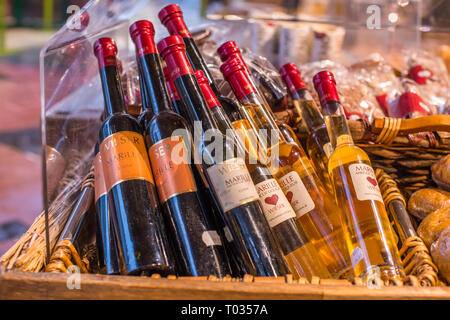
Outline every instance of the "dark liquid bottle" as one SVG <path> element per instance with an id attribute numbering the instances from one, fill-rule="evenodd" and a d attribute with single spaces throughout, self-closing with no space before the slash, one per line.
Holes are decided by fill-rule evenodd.
<path id="1" fill-rule="evenodd" d="M 215 221 L 222 239 L 224 240 L 224 245 L 226 249 L 230 264 L 232 276 L 235 277 L 239 277 L 245 274 L 244 265 L 239 263 L 236 258 L 236 255 L 232 253 L 233 245 L 233 239 L 230 235 L 225 223 L 222 218 L 222 214 L 220 212 L 220 208 L 211 193 L 211 190 L 205 184 L 197 167 L 193 166 L 192 168 L 197 186 L 199 190 L 198 191 L 201 195 L 201 202 L 205 211 L 210 211 Z M 187 120 L 189 117 L 185 110 L 187 110 L 180 98 L 173 82 L 169 74 L 167 66 L 163 66 L 163 70 L 168 92 L 173 107 L 175 111 Z M 192 130 L 191 125 L 189 120 L 188 127 Z"/>
<path id="2" fill-rule="evenodd" d="M 172 4 L 162 8 L 158 15 L 161 22 L 167 29 L 171 35 L 178 35 L 184 40 L 186 55 L 194 71 L 200 70 L 204 72 L 210 86 L 222 105 L 233 103 L 233 100 L 220 94 L 220 92 L 215 83 L 212 75 L 208 68 L 206 63 L 184 21 L 183 17 L 183 13 L 180 7 L 176 4 Z"/>
<path id="3" fill-rule="evenodd" d="M 97 238 L 96 238 L 98 262 L 100 272 L 111 275 L 114 274 L 120 274 L 120 264 L 116 238 L 108 206 L 108 199 L 100 153 L 99 152 L 99 144 L 97 143 L 95 147 L 94 169 L 95 181 L 95 203 L 97 214 Z"/>
<path id="4" fill-rule="evenodd" d="M 155 195 L 153 178 L 140 126 L 136 119 L 126 113 L 116 58 L 117 48 L 112 38 L 101 38 L 94 44 L 94 52 L 99 62 L 100 74 L 105 102 L 105 120 L 100 129 L 100 149 L 110 210 L 118 238 L 119 246 L 124 259 L 125 273 L 130 274 L 142 274 L 159 273 L 164 276 L 173 272 L 173 267 L 168 251 L 168 244 L 158 212 L 157 199 Z"/>
<path id="5" fill-rule="evenodd" d="M 194 132 L 198 132 L 194 136 L 196 161 L 202 167 L 202 173 L 206 179 L 209 186 L 213 189 L 216 200 L 220 205 L 227 225 L 230 230 L 236 244 L 239 248 L 240 259 L 244 262 L 249 273 L 260 276 L 281 276 L 285 273 L 284 262 L 265 218 L 257 192 L 243 159 L 236 156 L 234 144 L 230 144 L 220 131 L 216 122 L 211 116 L 206 102 L 184 51 L 185 46 L 181 36 L 171 36 L 158 43 L 158 49 L 167 64 L 171 77 L 184 104 L 187 108 L 191 121 L 195 121 L 194 125 Z M 211 148 L 211 144 L 215 144 L 215 148 Z"/>
<path id="6" fill-rule="evenodd" d="M 311 280 L 312 276 L 318 276 L 322 278 L 329 278 L 329 273 L 318 254 L 314 246 L 310 241 L 301 227 L 299 228 L 296 223 L 296 215 L 288 200 L 284 194 L 280 186 L 271 174 L 268 168 L 259 162 L 256 154 L 250 155 L 245 148 L 246 141 L 241 141 L 239 135 L 228 134 L 235 131 L 230 119 L 225 113 L 222 107 L 209 86 L 206 79 L 203 75 L 203 71 L 195 71 L 198 82 L 212 114 L 218 123 L 221 131 L 237 141 L 236 145 L 240 152 L 244 153 L 251 178 L 257 190 L 263 209 L 266 218 L 272 231 L 274 236 L 281 248 L 280 249 L 290 262 L 291 271 L 295 278 L 304 277 Z M 234 109 L 227 109 L 228 114 L 236 116 L 240 109 L 236 108 Z M 246 121 L 241 118 L 236 121 Z M 247 150 L 255 150 L 251 148 Z"/>
<path id="7" fill-rule="evenodd" d="M 174 135 L 176 130 L 183 130 L 188 134 L 188 129 L 186 121 L 182 116 L 172 111 L 167 92 L 160 60 L 154 41 L 154 26 L 148 21 L 142 20 L 134 23 L 130 28 L 131 36 L 136 45 L 136 53 L 140 64 L 141 76 L 145 92 L 149 105 L 143 105 L 144 111 L 138 120 L 143 127 L 148 149 L 150 161 L 153 171 L 159 198 L 164 210 L 165 223 L 177 262 L 176 266 L 178 274 L 188 276 L 207 276 L 211 275 L 222 277 L 230 273 L 226 255 L 222 241 L 211 218 L 203 211 L 188 155 L 186 143 L 182 136 Z"/>

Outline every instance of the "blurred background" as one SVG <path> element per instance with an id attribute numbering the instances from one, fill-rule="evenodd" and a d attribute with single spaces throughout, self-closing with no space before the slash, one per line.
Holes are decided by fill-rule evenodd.
<path id="1" fill-rule="evenodd" d="M 450 0 L 280 0 L 201 0 L 179 0 L 174 2 L 182 6 L 188 26 L 194 29 L 201 24 L 215 22 L 228 26 L 218 33 L 225 40 L 239 40 L 256 53 L 266 56 L 276 65 L 287 62 L 282 59 L 289 59 L 301 63 L 340 56 L 343 47 L 347 54 L 339 59 L 352 59 L 379 52 L 395 61 L 403 48 L 423 48 L 440 55 L 450 47 Z M 95 12 L 89 23 L 102 27 L 99 21 L 111 22 L 111 26 L 120 21 L 121 9 L 127 5 L 144 9 L 130 15 L 134 18 L 147 18 L 154 22 L 157 30 L 157 38 L 166 35 L 156 16 L 160 8 L 172 2 L 163 0 L 137 0 L 131 1 L 117 0 L 0 0 L 0 154 L 0 255 L 4 253 L 31 224 L 42 210 L 40 119 L 41 115 L 41 93 L 40 80 L 44 72 L 40 67 L 41 49 L 50 43 L 55 44 L 76 40 L 75 36 L 62 30 L 69 18 L 85 5 L 102 9 Z M 42 103 L 47 107 L 47 97 Z M 52 50 L 43 51 L 43 56 Z M 278 42 L 288 42 L 283 46 Z M 121 19 L 130 19 L 126 15 Z"/>

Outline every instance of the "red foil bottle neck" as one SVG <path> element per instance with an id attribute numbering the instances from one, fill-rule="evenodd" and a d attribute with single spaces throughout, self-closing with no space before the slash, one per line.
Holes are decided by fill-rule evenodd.
<path id="1" fill-rule="evenodd" d="M 222 70 L 223 64 L 221 70 L 224 76 L 230 85 L 239 101 L 244 98 L 248 95 L 256 91 L 249 77 L 244 68 L 230 72 Z"/>
<path id="2" fill-rule="evenodd" d="M 230 41 L 223 43 L 217 50 L 217 52 L 222 62 L 225 62 L 227 59 L 236 54 L 241 55 L 240 49 L 238 47 L 234 41 Z"/>
<path id="3" fill-rule="evenodd" d="M 166 65 L 163 69 L 165 80 L 167 88 L 171 101 L 176 101 L 180 100 L 180 98 L 172 80 L 170 77 L 169 72 L 167 67 Z"/>
<path id="4" fill-rule="evenodd" d="M 137 54 L 139 58 L 143 57 L 144 55 L 152 53 L 157 53 L 156 45 L 154 39 L 155 31 L 153 25 L 150 21 L 145 20 L 137 21 L 130 26 L 130 35 L 132 39 L 135 44 Z"/>
<path id="5" fill-rule="evenodd" d="M 169 37 L 162 39 L 157 45 L 158 50 L 160 53 L 166 64 L 170 78 L 174 81 L 179 77 L 186 74 L 195 74 L 187 58 L 185 51 L 185 46 L 183 41 L 180 36 L 169 36 Z"/>
<path id="6" fill-rule="evenodd" d="M 99 38 L 94 44 L 94 53 L 98 60 L 100 70 L 101 69 L 107 66 L 117 66 L 117 52 L 118 52 L 116 44 L 112 38 Z"/>
<path id="7" fill-rule="evenodd" d="M 161 22 L 167 29 L 171 35 L 178 35 L 182 37 L 187 37 L 192 38 L 192 36 L 184 21 L 183 16 L 182 9 L 177 5 L 173 4 L 165 7 L 160 11 L 158 15 Z"/>
<path id="8" fill-rule="evenodd" d="M 291 93 L 292 94 L 296 94 L 294 93 L 298 90 L 306 87 L 304 83 L 301 78 L 300 72 L 293 62 L 288 64 L 286 64 L 280 69 L 280 73 Z"/>
<path id="9" fill-rule="evenodd" d="M 209 84 L 208 80 L 204 74 L 204 72 L 200 70 L 198 70 L 194 72 L 204 97 L 207 103 L 209 108 L 212 108 L 220 105 L 219 101 L 216 96 L 213 92 Z"/>
<path id="10" fill-rule="evenodd" d="M 322 106 L 326 105 L 328 101 L 340 101 L 336 88 L 335 83 L 334 77 L 332 73 L 328 71 L 322 71 L 314 76 L 313 80 L 314 86 L 319 97 Z"/>

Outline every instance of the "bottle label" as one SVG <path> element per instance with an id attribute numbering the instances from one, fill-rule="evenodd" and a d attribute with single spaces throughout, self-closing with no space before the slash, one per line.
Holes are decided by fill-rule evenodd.
<path id="1" fill-rule="evenodd" d="M 303 182 L 296 171 L 292 171 L 280 178 L 280 185 L 287 199 L 296 213 L 297 218 L 299 218 L 305 214 L 309 212 L 315 208 L 315 204 L 305 186 Z"/>
<path id="2" fill-rule="evenodd" d="M 192 171 L 189 165 L 188 154 L 184 139 L 180 136 L 175 136 L 173 137 L 169 137 L 156 143 L 149 148 L 149 155 L 152 169 L 159 197 L 162 204 L 170 198 L 176 195 L 188 192 L 193 192 L 197 191 L 195 182 Z"/>
<path id="3" fill-rule="evenodd" d="M 95 157 L 94 160 L 94 170 L 95 182 L 94 186 L 95 194 L 95 202 L 97 202 L 99 198 L 103 195 L 107 193 L 104 177 L 102 164 L 100 151 Z"/>
<path id="4" fill-rule="evenodd" d="M 218 199 L 223 212 L 227 212 L 236 207 L 259 199 L 258 195 L 247 168 L 243 159 L 239 158 L 233 158 L 222 162 L 224 163 L 217 164 L 207 169 L 210 180 Z"/>
<path id="5" fill-rule="evenodd" d="M 289 202 L 280 187 L 277 181 L 273 178 L 264 181 L 257 184 L 256 187 L 266 218 L 269 223 L 270 227 L 272 228 L 288 219 L 295 218 L 296 215 Z"/>
<path id="6" fill-rule="evenodd" d="M 154 185 L 153 177 L 151 172 L 150 165 L 143 137 L 138 133 L 130 131 L 124 131 L 115 133 L 103 140 L 100 146 L 100 151 L 104 173 L 106 188 L 108 191 L 115 185 L 123 181 L 136 179 L 148 181 Z"/>
<path id="7" fill-rule="evenodd" d="M 352 180 L 357 198 L 357 199 L 361 201 L 366 200 L 373 200 L 383 202 L 383 200 L 376 178 L 373 168 L 371 166 L 364 164 L 357 163 L 349 166 L 349 170 Z"/>
<path id="8" fill-rule="evenodd" d="M 221 238 L 217 232 L 218 231 L 212 230 L 208 230 L 210 231 L 204 231 L 202 234 L 202 240 L 206 246 L 221 246 L 222 244 Z"/>

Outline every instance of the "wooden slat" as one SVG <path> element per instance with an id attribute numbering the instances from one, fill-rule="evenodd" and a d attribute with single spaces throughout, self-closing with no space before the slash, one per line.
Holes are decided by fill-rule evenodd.
<path id="1" fill-rule="evenodd" d="M 381 289 L 372 289 L 364 287 L 343 285 L 320 285 L 302 284 L 238 282 L 228 281 L 188 280 L 123 276 L 110 276 L 86 274 L 80 276 L 80 289 L 69 290 L 67 286 L 68 274 L 11 272 L 0 275 L 0 299 L 160 299 L 215 299 L 222 300 L 235 299 L 254 300 L 265 299 L 278 299 L 282 300 L 295 299 L 385 299 L 450 299 L 450 287 L 419 288 L 415 287 L 385 287 Z"/>

